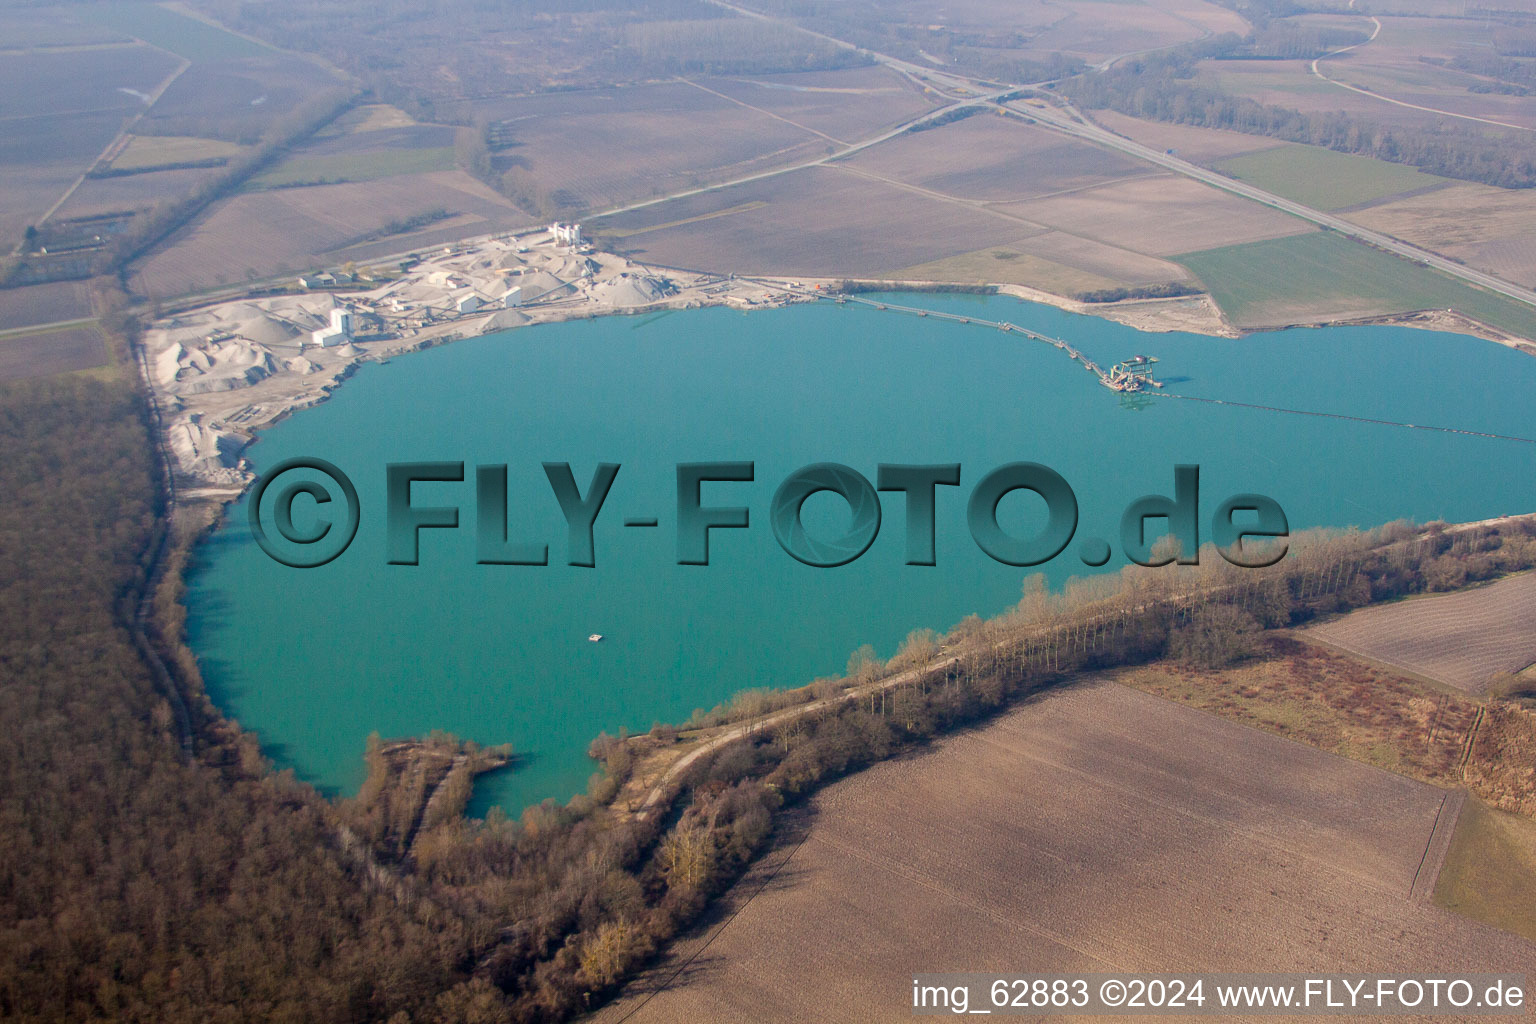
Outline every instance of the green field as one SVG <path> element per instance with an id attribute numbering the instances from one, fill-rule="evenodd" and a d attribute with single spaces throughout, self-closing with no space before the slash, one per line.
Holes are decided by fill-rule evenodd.
<path id="1" fill-rule="evenodd" d="M 83 15 L 96 22 L 139 39 L 193 61 L 212 61 L 265 55 L 272 52 L 260 44 L 197 19 L 183 15 L 157 4 L 140 2 L 113 2 L 78 8 Z"/>
<path id="2" fill-rule="evenodd" d="M 1259 62 L 1241 61 L 1242 70 L 1230 70 L 1222 67 L 1223 62 L 1213 61 L 1210 68 L 1202 67 L 1197 74 L 1197 82 L 1229 95 L 1247 96 L 1257 100 L 1260 93 L 1272 91 L 1297 95 L 1309 95 L 1336 92 L 1337 87 L 1323 80 L 1303 73 L 1298 70 L 1256 71 L 1253 66 Z"/>
<path id="3" fill-rule="evenodd" d="M 1075 268 L 1065 266 L 1027 252 L 1016 246 L 996 246 L 962 254 L 896 271 L 888 275 L 891 279 L 962 283 L 1016 284 L 1066 295 L 1117 287 L 1125 283 Z"/>
<path id="4" fill-rule="evenodd" d="M 391 176 L 452 169 L 455 165 L 455 155 L 452 146 L 414 149 L 382 150 L 370 152 L 317 155 L 297 155 L 252 179 L 248 188 L 254 190 L 268 189 L 302 184 L 368 181 Z"/>
<path id="5" fill-rule="evenodd" d="M 1461 282 L 1439 272 L 1354 241 L 1329 230 L 1302 235 L 1213 249 L 1174 258 L 1195 274 L 1234 324 L 1252 327 L 1316 321 L 1344 315 L 1371 315 L 1449 308 L 1530 340 L 1536 340 L 1536 309 Z"/>
<path id="6" fill-rule="evenodd" d="M 224 141 L 191 137 L 149 136 L 134 136 L 124 150 L 111 164 L 113 170 L 146 170 L 151 168 L 232 156 L 240 152 L 242 147 Z"/>
<path id="7" fill-rule="evenodd" d="M 1448 909 L 1536 940 L 1536 822 L 1492 809 L 1470 796 L 1462 811 L 1434 893 L 1435 902 Z"/>
<path id="8" fill-rule="evenodd" d="M 1316 146 L 1288 144 L 1276 148 L 1230 158 L 1213 165 L 1216 170 L 1231 174 L 1240 180 L 1297 202 L 1320 209 L 1334 210 L 1448 181 L 1444 178 L 1423 173 L 1412 167 L 1342 153 Z"/>

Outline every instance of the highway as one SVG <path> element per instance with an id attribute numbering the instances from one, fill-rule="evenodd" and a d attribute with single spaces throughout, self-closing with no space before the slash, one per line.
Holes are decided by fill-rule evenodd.
<path id="1" fill-rule="evenodd" d="M 1083 118 L 1057 95 L 1050 99 L 1061 106 L 1032 106 L 1003 100 L 1010 93 L 1043 89 L 1053 82 L 1010 84 L 986 81 L 910 62 L 805 28 L 788 19 L 763 14 L 727 0 L 707 0 L 715 6 L 749 18 L 784 26 L 839 47 L 860 53 L 948 99 L 949 103 L 877 134 L 812 159 L 588 213 L 585 218 L 590 221 L 766 179 L 841 160 L 971 106 L 990 106 L 1091 144 L 1111 149 L 1359 240 L 1516 301 L 1536 307 L 1536 292 L 1389 236 L 1252 186 L 1109 132 Z M 248 293 L 249 284 L 212 290 L 199 296 L 202 303 Z M 1104 68 L 1132 54 L 1122 54 L 1099 65 Z M 370 262 L 384 263 L 407 253 L 392 257 L 379 257 Z M 493 236 L 484 236 L 459 243 L 470 244 Z"/>
<path id="2" fill-rule="evenodd" d="M 1127 139 L 1078 118 L 1072 112 L 1054 107 L 1022 107 L 1002 103 L 1006 109 L 1072 136 L 1143 160 L 1242 197 L 1277 209 L 1441 271 L 1454 277 L 1523 303 L 1536 306 L 1536 292 L 1389 236 L 1290 200 Z"/>
<path id="3" fill-rule="evenodd" d="M 1051 97 L 1063 106 L 1023 106 L 999 101 L 1007 93 L 1041 88 L 1052 83 L 1011 84 L 1000 89 L 997 84 L 916 64 L 801 27 L 791 20 L 769 16 L 724 0 L 709 0 L 713 4 L 739 14 L 790 27 L 815 38 L 859 52 L 900 73 L 941 91 L 950 90 L 959 102 L 918 120 L 924 120 L 980 100 L 1091 144 L 1108 148 L 1330 229 L 1519 302 L 1536 306 L 1536 292 L 1389 236 L 1244 183 L 1119 136 L 1085 120 L 1059 97 Z M 906 130 L 911 124 L 858 145 L 857 149 L 867 148 Z M 845 151 L 816 162 L 821 164 L 849 154 Z M 1100 67 L 1108 67 L 1126 55 L 1101 63 Z"/>

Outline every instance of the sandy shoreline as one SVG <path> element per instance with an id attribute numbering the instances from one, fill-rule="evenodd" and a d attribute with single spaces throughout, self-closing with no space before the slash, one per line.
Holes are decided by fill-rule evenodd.
<path id="1" fill-rule="evenodd" d="M 504 236 L 440 250 L 413 261 L 409 270 L 354 291 L 323 290 L 230 300 L 190 309 L 154 322 L 144 334 L 143 370 L 163 416 L 163 443 L 183 499 L 231 501 L 254 480 L 244 453 L 258 431 L 323 400 L 363 362 L 379 362 L 455 340 L 546 323 L 608 315 L 720 306 L 748 310 L 814 300 L 814 286 L 802 291 L 791 280 L 780 283 L 650 268 L 620 256 L 559 242 L 545 231 L 521 236 Z"/>
<path id="2" fill-rule="evenodd" d="M 1098 317 L 1150 333 L 1184 332 L 1234 339 L 1281 330 L 1346 326 L 1397 326 L 1468 335 L 1503 345 L 1536 357 L 1536 343 L 1498 330 L 1482 322 L 1448 309 L 1432 309 L 1374 316 L 1297 321 L 1241 327 L 1232 324 L 1208 294 L 1148 299 L 1129 299 L 1105 303 L 1088 303 L 1021 285 L 1005 284 L 992 286 L 996 293 L 1051 306 L 1072 313 Z M 899 280 L 857 281 L 862 285 L 889 285 L 891 290 L 940 291 L 947 287 L 941 282 Z M 844 279 L 805 279 L 828 285 Z M 970 287 L 955 285 L 955 291 Z"/>

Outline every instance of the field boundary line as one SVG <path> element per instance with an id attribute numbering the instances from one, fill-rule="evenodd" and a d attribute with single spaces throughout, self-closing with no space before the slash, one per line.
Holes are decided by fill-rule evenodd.
<path id="1" fill-rule="evenodd" d="M 83 327 L 99 326 L 99 319 L 93 315 L 72 320 L 25 326 L 0 330 L 0 339 L 45 335 Z"/>
<path id="2" fill-rule="evenodd" d="M 956 204 L 1030 227 L 1042 229 L 1036 234 L 1043 234 L 1055 230 L 1070 236 L 1072 232 L 1056 229 L 1013 212 L 997 208 L 1000 204 L 994 200 L 973 199 L 941 192 L 839 161 L 828 165 L 830 169 L 877 181 L 897 189 L 920 195 L 938 202 Z"/>
<path id="3" fill-rule="evenodd" d="M 1432 897 L 1437 881 L 1450 847 L 1461 812 L 1467 799 L 1466 789 L 1457 788 L 1446 792 L 1439 807 L 1410 889 L 1409 898 L 1418 902 L 1428 902 Z"/>
<path id="4" fill-rule="evenodd" d="M 1486 714 L 1486 706 L 1479 706 L 1469 729 L 1459 758 L 1458 765 L 1464 782 L 1466 778 L 1466 770 L 1475 747 L 1477 736 Z"/>
<path id="5" fill-rule="evenodd" d="M 735 98 L 703 85 L 689 78 L 679 77 L 679 81 L 738 106 L 764 115 L 789 125 L 797 129 L 815 135 L 841 147 L 850 144 L 845 140 L 837 138 L 820 131 L 798 123 L 784 116 Z"/>

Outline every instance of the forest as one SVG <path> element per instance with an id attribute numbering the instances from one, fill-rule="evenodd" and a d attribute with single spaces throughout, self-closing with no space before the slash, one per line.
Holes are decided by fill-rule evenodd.
<path id="1" fill-rule="evenodd" d="M 324 801 L 288 776 L 268 773 L 252 739 L 225 727 L 200 739 L 196 759 L 184 763 L 171 706 L 142 663 L 124 624 L 141 586 L 160 511 L 140 397 L 124 383 L 58 378 L 0 387 L 0 559 L 8 568 L 0 582 L 1 720 L 7 740 L 0 750 L 0 1019 L 35 1021 L 348 1020 L 425 1006 L 453 988 L 464 939 L 452 922 L 430 920 L 363 886 L 340 864 Z"/>

